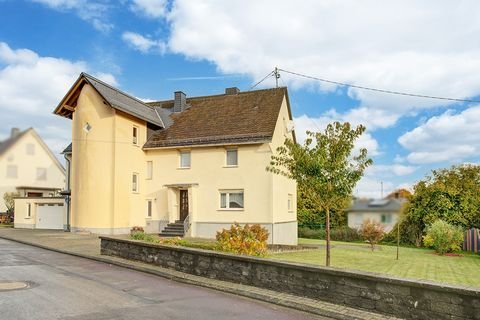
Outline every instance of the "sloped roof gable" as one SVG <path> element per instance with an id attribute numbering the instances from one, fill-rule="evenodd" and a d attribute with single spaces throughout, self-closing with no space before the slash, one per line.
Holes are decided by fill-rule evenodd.
<path id="1" fill-rule="evenodd" d="M 269 89 L 204 97 L 186 98 L 187 109 L 178 113 L 170 113 L 171 123 L 167 129 L 160 130 L 153 134 L 144 146 L 145 149 L 167 147 L 197 145 L 220 144 L 237 144 L 270 141 L 273 135 L 282 103 L 286 95 L 287 88 Z M 173 107 L 173 101 L 161 101 L 148 104 L 154 107 L 169 110 Z"/>

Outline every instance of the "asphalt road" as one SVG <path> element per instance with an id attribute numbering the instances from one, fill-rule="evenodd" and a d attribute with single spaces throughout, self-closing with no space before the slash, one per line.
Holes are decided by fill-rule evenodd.
<path id="1" fill-rule="evenodd" d="M 204 288 L 179 283 L 159 277 L 81 258 L 75 257 L 0 239 L 0 320 L 67 319 L 97 320 L 118 319 L 136 319 L 140 320 L 157 319 L 252 319 L 327 319 L 293 310 Z M 5 281 L 27 281 L 31 286 L 25 289 L 10 290 L 14 285 Z"/>

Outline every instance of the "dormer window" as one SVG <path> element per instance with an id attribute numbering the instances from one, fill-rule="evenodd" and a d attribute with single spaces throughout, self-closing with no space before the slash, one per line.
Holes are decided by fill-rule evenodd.
<path id="1" fill-rule="evenodd" d="M 132 141 L 134 145 L 138 145 L 138 128 L 134 126 L 133 128 L 132 137 L 133 140 Z"/>

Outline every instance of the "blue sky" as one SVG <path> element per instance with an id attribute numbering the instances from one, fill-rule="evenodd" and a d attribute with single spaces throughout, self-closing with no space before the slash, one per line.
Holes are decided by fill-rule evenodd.
<path id="1" fill-rule="evenodd" d="M 436 1 L 434 8 L 430 1 L 320 1 L 305 1 L 295 5 L 291 2 L 266 1 L 104 0 L 0 0 L 0 118 L 4 124 L 0 129 L 0 139 L 6 138 L 11 127 L 34 127 L 57 154 L 68 143 L 71 132 L 69 121 L 50 114 L 81 71 L 86 71 L 139 98 L 150 100 L 171 98 L 177 89 L 191 96 L 221 93 L 225 87 L 236 86 L 245 91 L 276 66 L 292 71 L 352 84 L 431 95 L 480 100 L 480 44 L 477 40 L 480 33 L 480 4 L 476 1 Z M 480 104 L 402 97 L 325 84 L 281 73 L 280 85 L 288 85 L 297 134 L 301 140 L 304 130 L 322 130 L 327 123 L 336 120 L 366 125 L 367 129 L 358 146 L 366 146 L 375 162 L 357 187 L 357 195 L 376 197 L 380 196 L 380 181 L 384 184 L 385 193 L 399 187 L 410 186 L 434 169 L 464 163 L 480 163 Z M 274 79 L 270 76 L 259 88 L 274 87 Z"/>

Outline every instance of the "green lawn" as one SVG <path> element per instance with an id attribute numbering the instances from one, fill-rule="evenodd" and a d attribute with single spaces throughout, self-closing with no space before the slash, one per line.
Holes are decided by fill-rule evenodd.
<path id="1" fill-rule="evenodd" d="M 396 247 L 383 245 L 373 252 L 369 249 L 368 245 L 360 243 L 332 242 L 331 259 L 332 267 L 353 270 L 359 270 L 393 275 L 406 278 L 417 279 L 426 279 L 439 282 L 480 287 L 480 255 L 474 255 L 463 252 L 461 257 L 453 256 L 437 256 L 433 250 L 400 247 L 400 256 L 397 262 L 396 257 Z M 267 257 L 272 259 L 318 265 L 325 265 L 325 248 L 312 250 L 271 254 Z M 325 245 L 325 240 L 299 239 L 299 244 L 316 244 Z"/>

